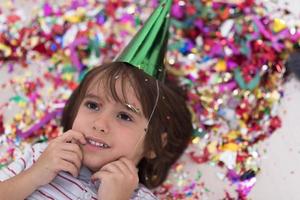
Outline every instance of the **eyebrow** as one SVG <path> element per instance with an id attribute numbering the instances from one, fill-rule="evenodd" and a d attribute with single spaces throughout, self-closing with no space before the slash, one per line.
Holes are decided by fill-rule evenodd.
<path id="1" fill-rule="evenodd" d="M 91 93 L 90 93 L 86 95 L 85 94 L 84 100 L 86 98 L 90 98 L 100 100 L 100 97 Z"/>
<path id="2" fill-rule="evenodd" d="M 140 116 L 141 116 L 141 112 L 139 108 L 137 108 L 131 104 L 127 103 L 123 103 L 125 104 L 122 104 L 126 109 Z M 100 100 L 100 97 L 97 95 L 91 93 L 87 94 L 84 98 L 84 99 L 89 98 L 93 99 Z"/>

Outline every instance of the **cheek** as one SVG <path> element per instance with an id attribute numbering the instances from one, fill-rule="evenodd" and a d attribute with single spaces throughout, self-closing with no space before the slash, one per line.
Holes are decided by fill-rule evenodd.
<path id="1" fill-rule="evenodd" d="M 76 119 L 78 118 L 76 116 L 75 118 L 72 125 L 72 129 L 75 130 L 76 130 L 79 125 L 78 124 L 80 120 Z"/>
<path id="2" fill-rule="evenodd" d="M 79 128 L 83 126 L 83 124 L 86 124 L 85 119 L 87 118 L 83 117 L 82 118 L 82 113 L 81 115 L 79 111 L 73 122 L 72 129 L 76 130 L 77 129 L 81 129 Z"/>
<path id="3" fill-rule="evenodd" d="M 144 149 L 144 136 L 142 135 L 137 136 L 139 137 L 135 137 L 135 139 L 131 139 L 131 143 L 129 144 L 128 145 L 128 146 L 131 151 L 132 152 L 136 155 L 141 155 L 143 153 Z"/>
<path id="4" fill-rule="evenodd" d="M 133 136 L 135 137 L 128 135 L 129 136 L 123 135 L 119 135 L 118 140 L 117 138 L 119 145 L 120 143 L 121 148 L 125 151 L 125 150 L 129 152 L 130 150 L 130 152 L 135 151 L 141 147 L 143 142 L 143 138 L 140 138 L 140 136 Z"/>

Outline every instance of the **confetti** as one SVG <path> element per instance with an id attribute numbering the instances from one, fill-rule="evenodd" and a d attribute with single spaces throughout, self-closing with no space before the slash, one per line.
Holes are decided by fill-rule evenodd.
<path id="1" fill-rule="evenodd" d="M 190 1 L 174 0 L 171 13 L 170 37 L 166 59 L 168 72 L 189 92 L 187 102 L 192 113 L 195 130 L 189 147 L 179 161 L 174 165 L 168 178 L 164 184 L 154 191 L 162 199 L 206 199 L 212 189 L 207 187 L 202 178 L 206 171 L 196 170 L 192 172 L 187 169 L 191 161 L 196 167 L 207 164 L 224 169 L 225 173 L 216 174 L 223 180 L 227 179 L 236 190 L 234 195 L 225 190 L 224 199 L 245 199 L 255 184 L 257 175 L 261 170 L 259 164 L 260 155 L 257 149 L 256 144 L 270 137 L 282 125 L 277 110 L 280 101 L 283 96 L 282 83 L 285 70 L 285 62 L 288 56 L 299 43 L 300 35 L 296 21 L 287 23 L 281 16 L 290 14 L 284 10 L 276 9 L 281 15 L 273 16 L 264 4 L 253 0 L 245 1 Z M 62 133 L 59 123 L 60 115 L 66 101 L 88 70 L 99 64 L 112 60 L 133 36 L 157 4 L 155 0 L 146 2 L 123 1 L 80 1 L 74 0 L 58 5 L 46 3 L 39 5 L 37 14 L 27 22 L 26 16 L 14 8 L 7 14 L 0 12 L 0 69 L 9 75 L 8 79 L 0 83 L 2 90 L 12 90 L 7 101 L 0 104 L 0 168 L 13 160 L 16 149 L 22 149 L 24 145 L 51 139 Z M 13 2 L 8 1 L 9 7 L 13 7 Z"/>

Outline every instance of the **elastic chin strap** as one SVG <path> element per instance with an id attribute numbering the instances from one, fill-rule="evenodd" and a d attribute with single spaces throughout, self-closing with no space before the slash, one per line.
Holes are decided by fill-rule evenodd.
<path id="1" fill-rule="evenodd" d="M 152 118 L 157 106 L 160 94 L 159 88 L 159 84 L 157 79 L 156 81 L 157 95 L 156 99 L 155 104 L 149 118 L 148 122 L 146 126 L 146 132 L 147 134 L 149 124 L 151 119 L 152 119 Z"/>
<path id="2" fill-rule="evenodd" d="M 157 79 L 156 82 L 157 94 L 155 102 L 153 109 L 151 113 L 145 129 L 146 129 L 144 133 L 144 135 L 143 133 L 137 142 L 133 151 L 133 155 L 135 153 L 136 149 L 141 141 L 143 140 L 148 131 L 148 127 L 155 111 L 156 110 L 160 94 L 159 85 L 159 83 Z"/>

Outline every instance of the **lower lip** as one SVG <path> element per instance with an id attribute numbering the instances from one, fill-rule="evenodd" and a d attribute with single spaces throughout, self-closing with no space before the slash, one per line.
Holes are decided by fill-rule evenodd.
<path id="1" fill-rule="evenodd" d="M 92 151 L 96 151 L 105 150 L 109 148 L 104 148 L 98 147 L 94 145 L 88 143 L 83 147 L 85 148 Z"/>

